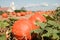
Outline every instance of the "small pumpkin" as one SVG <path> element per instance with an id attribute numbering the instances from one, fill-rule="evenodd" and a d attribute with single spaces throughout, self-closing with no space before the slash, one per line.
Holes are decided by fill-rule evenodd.
<path id="1" fill-rule="evenodd" d="M 20 13 L 16 13 L 16 16 L 21 16 L 21 14 Z"/>
<path id="2" fill-rule="evenodd" d="M 8 18 L 8 14 L 7 13 L 3 13 L 2 16 L 4 18 Z"/>

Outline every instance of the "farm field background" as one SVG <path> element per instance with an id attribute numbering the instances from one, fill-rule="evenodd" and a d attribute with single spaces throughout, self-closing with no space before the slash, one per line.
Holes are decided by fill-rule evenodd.
<path id="1" fill-rule="evenodd" d="M 40 3 L 40 1 L 32 1 L 32 2 L 30 0 L 31 4 L 25 6 L 22 6 L 22 5 L 25 5 L 25 4 L 22 4 L 22 2 L 26 2 L 26 3 L 29 3 L 29 1 L 27 0 L 27 2 L 26 1 L 23 1 L 21 2 L 21 6 L 18 7 L 16 6 L 17 7 L 17 9 L 15 9 L 15 5 L 19 5 L 19 2 L 18 1 L 14 0 L 13 1 L 11 0 L 10 2 L 13 2 L 11 3 L 10 7 L 3 7 L 4 4 L 5 6 L 8 6 L 8 5 L 6 5 L 3 3 L 3 5 L 2 5 L 2 2 L 4 2 L 4 1 L 2 1 L 0 2 L 1 4 L 0 5 L 2 5 L 0 8 L 0 40 L 60 40 L 60 5 L 59 5 L 59 2 L 56 0 L 55 1 L 54 0 L 52 2 L 52 4 L 49 1 L 46 0 L 46 2 L 50 3 L 51 8 L 50 7 L 48 7 L 49 5 L 47 3 L 43 3 L 43 4 L 32 4 L 32 3 L 36 2 L 37 3 L 37 2 Z M 58 2 L 55 5 L 53 5 L 53 2 L 55 3 L 55 2 Z M 15 4 L 16 2 L 18 2 L 17 4 Z M 7 2 L 7 1 L 5 1 L 6 2 L 8 3 L 9 1 Z M 20 9 L 18 8 L 21 7 Z M 37 7 L 38 5 L 39 7 Z M 55 6 L 57 6 L 55 7 Z M 53 8 L 51 9 L 51 8 Z M 42 2 L 42 1 L 41 1 Z M 45 2 L 45 1 L 44 1 Z M 15 3 L 14 3 L 15 2 Z M 15 5 L 14 5 L 15 4 Z M 22 6 L 22 7 L 21 6 Z M 53 7 L 52 6 L 53 6 Z M 35 8 L 34 8 L 35 7 Z"/>

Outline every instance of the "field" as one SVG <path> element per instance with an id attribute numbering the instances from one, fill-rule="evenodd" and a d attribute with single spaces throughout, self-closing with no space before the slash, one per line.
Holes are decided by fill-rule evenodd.
<path id="1" fill-rule="evenodd" d="M 57 8 L 56 10 L 53 11 L 39 11 L 39 12 L 36 12 L 36 11 L 34 12 L 33 11 L 26 11 L 25 13 L 24 11 L 20 12 L 21 10 L 20 11 L 15 11 L 15 12 L 4 12 L 2 13 L 2 12 L 0 12 L 0 40 L 6 40 L 6 38 L 8 39 L 9 38 L 10 40 L 11 36 L 10 36 L 12 32 L 14 36 L 13 38 L 15 37 L 15 39 L 19 39 L 19 38 L 22 38 L 21 40 L 23 39 L 23 40 L 29 39 L 29 40 L 37 40 L 38 39 L 38 40 L 60 40 L 60 9 L 58 10 Z M 31 39 L 29 38 L 31 36 Z M 8 32 L 7 34 L 6 32 Z M 14 33 L 16 33 L 15 35 Z M 7 38 L 6 36 L 8 36 Z M 22 38 L 23 36 L 24 38 Z M 22 37 L 19 36 L 22 36 Z M 23 34 L 23 33 L 25 33 Z M 26 35 L 24 36 L 24 35 Z M 21 29 L 20 28 L 21 28 Z M 13 31 L 12 30 L 13 30 Z M 24 31 L 25 30 L 25 31 Z M 28 35 L 29 34 L 29 35 Z M 26 38 L 25 38 L 26 37 Z"/>

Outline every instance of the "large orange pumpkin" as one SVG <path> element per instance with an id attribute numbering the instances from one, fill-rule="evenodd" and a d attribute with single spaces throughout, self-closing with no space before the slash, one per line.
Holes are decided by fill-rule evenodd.
<path id="1" fill-rule="evenodd" d="M 34 25 L 36 21 L 42 22 L 46 22 L 47 21 L 45 17 L 42 15 L 38 13 L 36 13 L 29 18 L 29 19 Z"/>
<path id="2" fill-rule="evenodd" d="M 29 20 L 23 19 L 16 21 L 13 26 L 12 29 L 12 33 L 17 36 L 14 37 L 17 37 L 18 40 L 21 40 L 22 37 L 23 39 L 24 35 L 27 39 L 31 39 L 30 30 L 31 32 L 31 24 L 27 21 Z"/>
<path id="3" fill-rule="evenodd" d="M 13 26 L 12 28 L 12 32 L 18 40 L 22 39 L 24 36 L 28 39 L 30 40 L 31 38 L 31 33 L 30 35 L 31 30 L 33 30 L 37 29 L 37 26 L 36 26 L 29 21 L 30 20 L 25 19 L 21 19 L 17 21 L 16 21 Z"/>

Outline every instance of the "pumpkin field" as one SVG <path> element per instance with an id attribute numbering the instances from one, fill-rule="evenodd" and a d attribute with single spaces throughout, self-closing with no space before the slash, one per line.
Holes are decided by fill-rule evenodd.
<path id="1" fill-rule="evenodd" d="M 43 11 L 32 11 L 20 10 L 16 10 L 13 12 L 0 11 L 0 40 L 60 40 L 60 7 L 57 7 L 56 9 L 52 11 L 53 10 Z"/>

